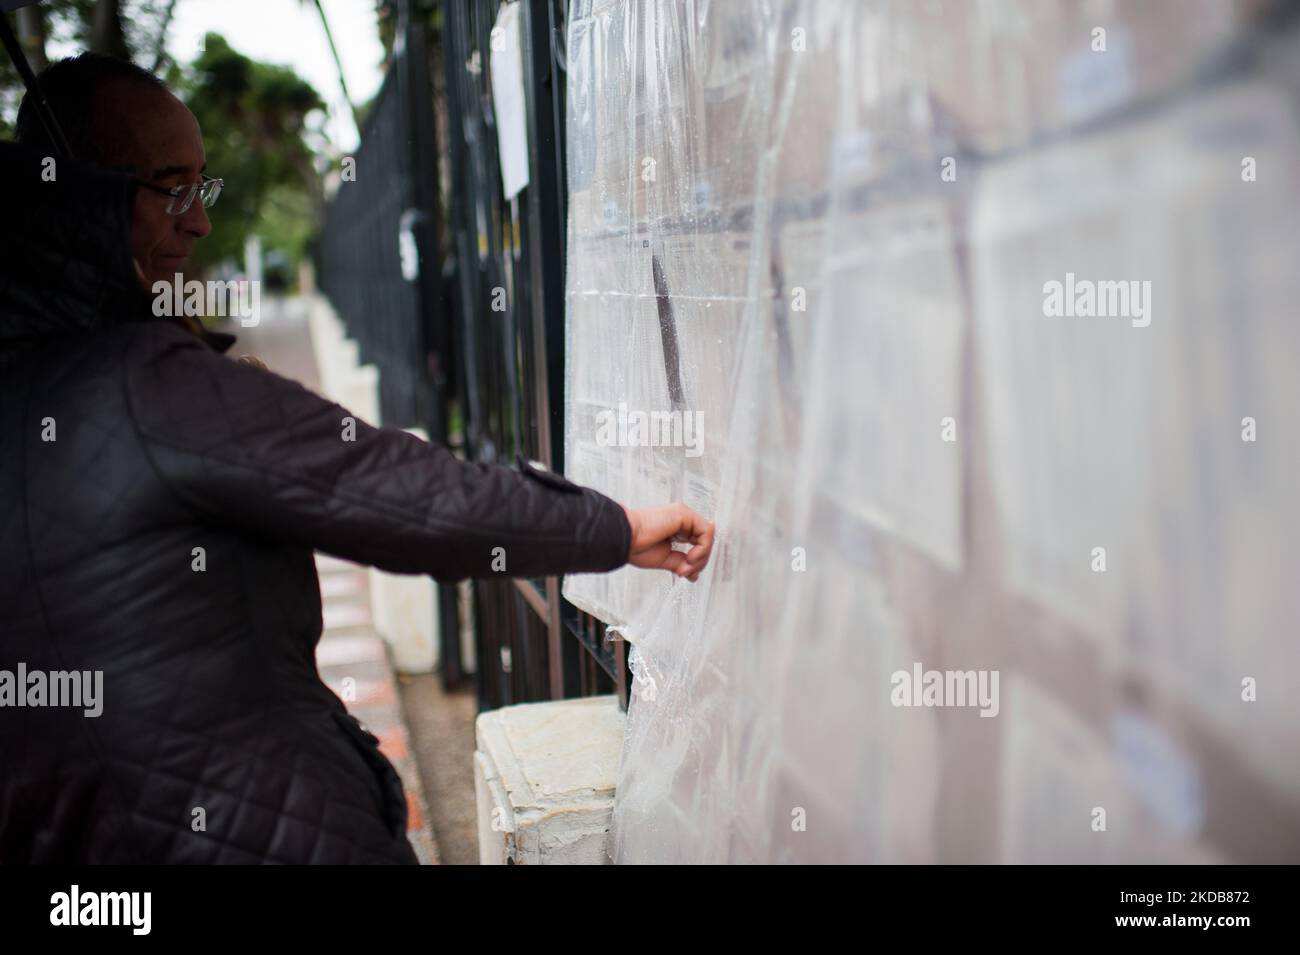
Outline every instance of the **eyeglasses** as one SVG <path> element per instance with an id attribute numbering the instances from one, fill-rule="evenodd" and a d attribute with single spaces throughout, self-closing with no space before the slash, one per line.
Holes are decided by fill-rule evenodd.
<path id="1" fill-rule="evenodd" d="M 204 175 L 199 183 L 184 184 L 169 188 L 158 186 L 142 180 L 136 180 L 137 184 L 150 190 L 171 197 L 165 209 L 167 214 L 175 216 L 183 215 L 191 206 L 196 195 L 201 196 L 204 208 L 209 208 L 214 205 L 223 188 L 224 180 Z"/>

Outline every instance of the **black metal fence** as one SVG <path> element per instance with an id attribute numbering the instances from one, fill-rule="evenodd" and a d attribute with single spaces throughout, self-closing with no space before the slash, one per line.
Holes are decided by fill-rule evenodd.
<path id="1" fill-rule="evenodd" d="M 359 346 L 360 361 L 379 367 L 380 416 L 384 425 L 424 429 L 432 441 L 447 442 L 449 394 L 455 384 L 447 372 L 456 366 L 441 292 L 439 227 L 438 159 L 427 52 L 431 41 L 425 26 L 405 2 L 398 4 L 397 44 L 384 81 L 362 124 L 360 148 L 341 162 L 339 187 L 329 204 L 314 256 L 318 283 Z M 462 678 L 457 590 L 450 584 L 439 588 L 440 650 L 444 680 L 452 686 Z"/>
<path id="2" fill-rule="evenodd" d="M 460 345 L 466 453 L 475 460 L 513 462 L 522 456 L 563 471 L 564 291 L 567 202 L 564 151 L 565 5 L 562 0 L 518 0 L 528 148 L 528 184 L 516 197 L 504 198 L 490 68 L 499 0 L 469 0 L 443 5 L 442 56 L 445 72 L 450 179 L 449 242 L 455 277 L 453 292 L 456 338 Z M 476 582 L 475 603 L 481 664 L 480 701 L 485 708 L 532 700 L 615 692 L 625 704 L 629 676 L 621 640 L 607 639 L 604 626 L 561 600 L 559 579 Z"/>
<path id="3" fill-rule="evenodd" d="M 406 14 L 410 4 L 398 4 L 400 43 L 385 84 L 364 123 L 354 182 L 346 182 L 330 205 L 317 257 L 320 285 L 360 343 L 362 360 L 379 365 L 384 423 L 425 427 L 435 441 L 459 436 L 463 453 L 471 460 L 512 464 L 523 457 L 563 471 L 564 291 L 567 200 L 564 147 L 565 0 L 519 0 L 530 184 L 507 201 L 501 179 L 491 82 L 492 38 L 501 0 L 460 0 L 439 5 L 432 34 Z M 630 675 L 621 640 L 609 638 L 602 624 L 563 601 L 558 578 L 474 582 L 473 601 L 480 707 L 615 692 L 625 706 Z M 453 588 L 442 588 L 442 657 L 445 682 L 458 682 L 461 665 Z M 438 162 L 447 162 L 445 218 L 439 218 Z M 446 133 L 440 157 L 434 137 L 435 109 Z M 428 71 L 431 60 L 443 64 L 441 95 Z M 441 261 L 441 284 L 432 264 Z"/>
<path id="4" fill-rule="evenodd" d="M 362 124 L 360 149 L 341 163 L 342 181 L 328 208 L 316 256 L 318 282 L 359 344 L 361 361 L 380 367 L 380 409 L 384 424 L 426 428 L 436 440 L 446 440 L 444 383 L 438 375 L 449 352 L 439 293 L 437 225 L 436 150 L 423 26 L 417 22 L 403 24 L 409 40 L 394 57 L 384 83 Z"/>

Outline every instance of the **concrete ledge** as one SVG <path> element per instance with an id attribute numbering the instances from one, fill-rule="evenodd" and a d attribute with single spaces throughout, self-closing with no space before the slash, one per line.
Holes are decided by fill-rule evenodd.
<path id="1" fill-rule="evenodd" d="M 375 630 L 388 642 L 392 649 L 395 669 L 401 673 L 428 673 L 436 670 L 439 660 L 438 593 L 431 579 L 423 576 L 390 574 L 373 568 L 368 569 Z"/>
<path id="2" fill-rule="evenodd" d="M 513 706 L 481 714 L 476 721 L 477 750 L 474 759 L 481 864 L 604 864 L 610 862 L 612 849 L 611 824 L 625 719 L 613 695 Z"/>

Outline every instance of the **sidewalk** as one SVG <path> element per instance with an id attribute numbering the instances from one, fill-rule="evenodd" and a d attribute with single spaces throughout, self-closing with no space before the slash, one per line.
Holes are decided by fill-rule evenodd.
<path id="1" fill-rule="evenodd" d="M 441 860 L 431 827 L 419 769 L 412 754 L 411 736 L 404 717 L 395 676 L 385 643 L 373 630 L 367 568 L 320 553 L 315 556 L 320 580 L 324 628 L 315 658 L 322 679 L 344 702 L 350 712 L 380 741 L 380 748 L 401 775 L 408 805 L 408 837 L 421 864 L 439 864 Z M 222 328 L 239 336 L 229 355 L 254 354 L 276 373 L 294 379 L 315 391 L 320 387 L 302 298 L 270 298 L 263 300 L 259 326 L 245 329 L 235 324 Z"/>

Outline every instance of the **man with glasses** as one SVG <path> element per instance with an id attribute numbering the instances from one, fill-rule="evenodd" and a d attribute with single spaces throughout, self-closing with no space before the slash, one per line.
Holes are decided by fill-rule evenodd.
<path id="1" fill-rule="evenodd" d="M 212 230 L 205 211 L 218 197 L 222 181 L 205 176 L 206 156 L 199 125 L 190 110 L 153 74 L 125 61 L 89 53 L 50 65 L 40 76 L 41 87 L 68 139 L 74 156 L 107 168 L 128 172 L 138 185 L 132 209 L 131 248 L 133 258 L 146 290 L 157 280 L 172 281 L 176 272 L 183 271 L 195 244 Z M 15 140 L 40 147 L 49 145 L 29 97 L 25 97 L 18 115 Z"/>
<path id="2" fill-rule="evenodd" d="M 0 143 L 0 514 L 0 863 L 413 862 L 402 784 L 379 748 L 319 677 L 313 655 L 323 627 L 314 549 L 393 572 L 430 575 L 442 580 L 610 571 L 629 563 L 695 580 L 710 558 L 714 527 L 681 504 L 631 510 L 545 470 L 471 464 L 399 430 L 375 428 L 293 381 L 224 358 L 223 343 L 152 316 L 151 284 L 173 278 L 211 227 L 205 211 L 222 186 L 206 176 L 202 138 L 195 117 L 148 72 L 89 53 L 45 70 L 41 85 L 77 159 L 55 156 L 27 99 L 19 111 L 19 143 Z M 93 675 L 98 699 L 76 708 L 38 703 L 24 676 L 22 707 L 13 704 L 17 675 Z"/>

